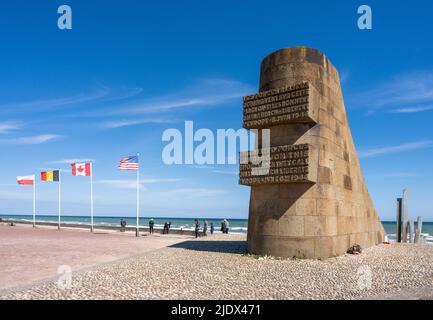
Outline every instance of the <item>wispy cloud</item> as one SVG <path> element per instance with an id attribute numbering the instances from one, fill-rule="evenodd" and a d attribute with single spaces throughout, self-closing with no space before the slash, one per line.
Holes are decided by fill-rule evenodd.
<path id="1" fill-rule="evenodd" d="M 142 92 L 142 88 L 125 88 L 115 89 L 105 86 L 100 86 L 95 90 L 88 93 L 82 93 L 74 95 L 62 97 L 42 99 L 37 99 L 29 101 L 12 103 L 0 105 L 0 109 L 2 112 L 15 113 L 29 112 L 38 113 L 52 109 L 56 109 L 68 106 L 74 107 L 83 104 L 93 102 L 107 102 L 130 98 Z"/>
<path id="2" fill-rule="evenodd" d="M 5 200 L 28 200 L 32 198 L 32 195 L 28 192 L 17 192 L 6 190 L 0 190 L 0 199 Z"/>
<path id="3" fill-rule="evenodd" d="M 433 110 L 433 105 L 427 105 L 425 106 L 419 106 L 403 108 L 394 109 L 389 112 L 396 113 L 415 113 L 428 111 Z"/>
<path id="4" fill-rule="evenodd" d="M 8 133 L 21 129 L 23 126 L 23 124 L 19 122 L 9 121 L 5 122 L 0 122 L 0 134 L 4 134 Z"/>
<path id="5" fill-rule="evenodd" d="M 57 140 L 64 138 L 65 137 L 61 135 L 51 134 L 44 134 L 42 135 L 38 135 L 25 137 L 21 137 L 8 139 L 0 139 L 0 144 L 17 145 L 32 145 L 41 144 Z"/>
<path id="6" fill-rule="evenodd" d="M 57 167 L 41 167 L 37 168 L 37 171 L 49 171 L 58 170 L 63 173 L 70 173 L 71 171 L 72 170 L 65 169 L 61 169 Z"/>
<path id="7" fill-rule="evenodd" d="M 213 170 L 212 172 L 220 174 L 234 175 L 238 175 L 239 173 L 238 171 L 232 170 Z"/>
<path id="8" fill-rule="evenodd" d="M 395 172 L 393 173 L 388 173 L 370 174 L 366 174 L 365 177 L 369 179 L 390 179 L 407 178 L 411 178 L 418 177 L 419 175 L 414 173 L 402 172 Z"/>
<path id="9" fill-rule="evenodd" d="M 361 149 L 357 152 L 360 158 L 370 158 L 384 155 L 389 154 L 409 151 L 429 148 L 433 147 L 433 141 L 427 140 L 429 141 L 421 141 L 402 144 L 393 146 L 389 146 L 379 147 L 367 149 Z"/>
<path id="10" fill-rule="evenodd" d="M 341 85 L 344 85 L 347 81 L 349 77 L 350 73 L 347 69 L 342 69 L 339 74 L 340 81 Z"/>
<path id="11" fill-rule="evenodd" d="M 238 175 L 239 171 L 237 170 L 232 170 L 226 169 L 228 170 L 223 169 L 219 169 L 218 166 L 200 165 L 195 165 L 194 167 L 198 169 L 209 169 L 211 172 L 220 174 L 233 175 Z"/>
<path id="12" fill-rule="evenodd" d="M 179 109 L 221 105 L 226 104 L 237 99 L 256 90 L 253 86 L 238 81 L 223 79 L 203 79 L 178 91 L 163 96 L 151 97 L 144 99 L 136 100 L 129 103 L 115 107 L 110 110 L 104 110 L 104 114 L 99 111 L 83 113 L 81 116 L 88 116 L 92 117 L 129 115 L 150 114 L 166 112 Z"/>
<path id="13" fill-rule="evenodd" d="M 420 112 L 432 110 L 433 100 L 433 72 L 414 72 L 412 73 L 398 76 L 390 80 L 386 83 L 377 85 L 376 88 L 348 96 L 348 105 L 366 109 L 368 114 L 372 114 L 383 109 L 389 112 L 405 113 L 412 112 Z"/>
<path id="14" fill-rule="evenodd" d="M 196 188 L 179 188 L 181 189 L 166 190 L 165 193 L 166 195 L 179 196 L 192 198 L 209 197 L 218 196 L 223 195 L 228 193 L 228 191 L 226 190 L 218 189 Z"/>
<path id="15" fill-rule="evenodd" d="M 113 129 L 132 126 L 140 125 L 145 124 L 151 124 L 172 123 L 177 121 L 175 120 L 153 118 L 155 119 L 129 119 L 117 120 L 102 122 L 99 126 L 100 128 L 105 129 Z"/>
<path id="16" fill-rule="evenodd" d="M 119 189 L 136 189 L 137 187 L 137 181 L 133 179 L 119 179 L 115 180 L 101 180 L 95 181 L 95 183 L 100 184 L 108 185 L 108 186 Z M 183 179 L 167 178 L 146 178 L 144 179 L 140 179 L 139 184 L 141 188 L 148 184 L 168 183 L 181 181 Z"/>
<path id="17" fill-rule="evenodd" d="M 49 164 L 66 164 L 81 163 L 89 162 L 93 162 L 97 161 L 95 159 L 87 158 L 75 158 L 71 159 L 64 159 L 52 161 L 46 162 Z"/>

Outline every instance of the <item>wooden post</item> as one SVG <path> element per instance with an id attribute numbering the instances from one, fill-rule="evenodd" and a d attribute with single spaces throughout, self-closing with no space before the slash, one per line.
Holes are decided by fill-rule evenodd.
<path id="1" fill-rule="evenodd" d="M 409 221 L 409 243 L 414 243 L 414 232 L 415 234 L 414 226 L 414 222 L 412 218 L 410 218 Z"/>
<path id="2" fill-rule="evenodd" d="M 397 198 L 397 205 L 396 226 L 397 230 L 396 231 L 396 242 L 402 242 L 402 198 Z"/>
<path id="3" fill-rule="evenodd" d="M 422 216 L 418 216 L 417 223 L 417 225 L 415 233 L 415 238 L 414 242 L 417 243 L 421 243 L 421 236 L 422 228 L 423 218 Z"/>
<path id="4" fill-rule="evenodd" d="M 403 226 L 402 241 L 403 243 L 407 243 L 408 241 L 407 233 L 408 225 L 410 225 L 409 217 L 408 212 L 408 194 L 407 189 L 403 189 L 402 206 Z"/>

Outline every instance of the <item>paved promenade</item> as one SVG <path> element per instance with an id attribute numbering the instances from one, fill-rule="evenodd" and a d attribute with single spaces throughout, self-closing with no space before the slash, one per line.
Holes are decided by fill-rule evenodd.
<path id="1" fill-rule="evenodd" d="M 183 241 L 192 237 L 180 236 L 142 236 L 138 239 L 134 233 L 106 232 L 97 231 L 92 234 L 88 230 L 72 229 L 64 229 L 60 231 L 51 227 L 39 227 L 35 229 L 29 226 L 20 226 L 10 227 L 3 224 L 0 228 L 0 289 L 8 288 L 31 283 L 35 281 L 58 276 L 58 268 L 63 265 L 70 266 L 73 271 L 144 253 Z"/>

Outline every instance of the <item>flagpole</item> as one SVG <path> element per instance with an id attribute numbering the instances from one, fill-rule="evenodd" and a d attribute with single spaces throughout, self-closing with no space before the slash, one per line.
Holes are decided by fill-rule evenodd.
<path id="1" fill-rule="evenodd" d="M 93 164 L 94 163 L 90 162 L 90 179 L 91 197 L 91 232 L 95 231 L 94 230 L 94 221 L 93 217 L 94 213 L 93 194 Z"/>
<path id="2" fill-rule="evenodd" d="M 136 229 L 136 235 L 138 238 L 139 234 L 139 181 L 140 173 L 139 175 L 140 169 L 139 158 L 138 160 L 139 153 L 137 153 L 137 161 L 139 165 L 138 164 L 137 177 L 137 206 Z"/>
<path id="3" fill-rule="evenodd" d="M 61 226 L 61 173 L 59 169 L 59 198 L 58 215 L 58 230 L 60 230 Z"/>
<path id="4" fill-rule="evenodd" d="M 36 213 L 36 176 L 34 177 L 33 190 L 33 226 L 35 229 L 36 225 L 35 217 Z"/>

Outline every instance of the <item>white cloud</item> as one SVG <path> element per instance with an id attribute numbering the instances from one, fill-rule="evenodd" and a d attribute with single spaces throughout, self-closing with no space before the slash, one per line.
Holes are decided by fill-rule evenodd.
<path id="1" fill-rule="evenodd" d="M 213 170 L 212 172 L 220 174 L 236 175 L 240 174 L 238 173 L 240 172 L 233 170 Z"/>
<path id="2" fill-rule="evenodd" d="M 9 122 L 1 122 L 0 125 L 0 134 L 10 133 L 11 132 L 21 129 L 23 125 L 19 122 L 7 121 Z"/>
<path id="3" fill-rule="evenodd" d="M 422 106 L 410 107 L 395 109 L 394 109 L 389 112 L 396 113 L 415 113 L 427 111 L 433 110 L 433 105 L 425 105 L 427 106 Z"/>
<path id="4" fill-rule="evenodd" d="M 213 106 L 225 104 L 238 99 L 240 100 L 242 96 L 255 91 L 255 87 L 237 81 L 224 79 L 203 79 L 181 90 L 164 96 L 154 97 L 150 97 L 146 99 L 137 100 L 127 104 L 119 106 L 110 110 L 106 110 L 102 113 L 98 111 L 79 114 L 79 116 L 101 117 L 119 115 L 133 115 L 158 113 L 187 108 L 192 108 L 206 106 Z"/>
<path id="5" fill-rule="evenodd" d="M 237 175 L 239 174 L 238 170 L 228 170 L 218 169 L 218 167 L 217 166 L 199 165 L 195 165 L 194 167 L 198 169 L 210 169 L 211 171 L 211 172 L 220 174 Z"/>
<path id="6" fill-rule="evenodd" d="M 339 74 L 340 81 L 341 85 L 344 85 L 347 81 L 349 77 L 350 73 L 348 70 L 342 69 Z"/>
<path id="7" fill-rule="evenodd" d="M 433 141 L 420 141 L 416 142 L 407 143 L 393 146 L 388 146 L 366 149 L 360 149 L 358 152 L 359 158 L 370 158 L 384 155 L 389 154 L 409 151 L 429 148 L 433 147 Z"/>
<path id="8" fill-rule="evenodd" d="M 28 200 L 33 199 L 33 195 L 34 194 L 30 193 L 32 188 L 22 188 L 25 189 L 29 189 L 30 192 L 25 192 L 24 190 L 20 192 L 16 192 L 5 190 L 0 190 L 0 199 L 7 200 Z"/>
<path id="9" fill-rule="evenodd" d="M 24 102 L 17 102 L 8 104 L 0 105 L 0 110 L 10 112 L 31 112 L 38 113 L 42 111 L 46 111 L 54 108 L 58 109 L 60 107 L 71 106 L 75 106 L 86 103 L 93 102 L 106 102 L 130 98 L 142 92 L 142 88 L 125 88 L 115 89 L 104 86 L 99 86 L 99 88 L 89 93 L 82 93 L 75 95 L 56 98 L 40 99 Z"/>
<path id="10" fill-rule="evenodd" d="M 23 145 L 30 145 L 41 144 L 56 140 L 58 140 L 62 138 L 64 138 L 64 136 L 53 134 L 44 134 L 42 135 L 30 136 L 26 137 L 22 137 L 7 139 L 0 139 L 0 143 L 2 144 Z"/>
<path id="11" fill-rule="evenodd" d="M 366 109 L 369 115 L 384 109 L 391 112 L 403 113 L 428 111 L 432 109 L 433 99 L 433 72 L 414 72 L 412 73 L 398 76 L 381 85 L 377 85 L 376 88 L 348 96 L 348 105 Z"/>
<path id="12" fill-rule="evenodd" d="M 395 172 L 393 173 L 387 173 L 371 174 L 367 174 L 364 176 L 368 179 L 394 179 L 403 178 L 411 178 L 418 177 L 419 175 L 414 173 L 402 172 Z"/>
<path id="13" fill-rule="evenodd" d="M 60 169 L 56 167 L 41 167 L 36 169 L 38 170 L 36 171 L 41 171 L 39 172 L 45 171 L 49 171 L 58 170 L 62 173 L 70 173 L 71 171 L 72 170 L 64 169 Z"/>
<path id="14" fill-rule="evenodd" d="M 123 189 L 136 189 L 137 187 L 137 181 L 134 179 L 119 179 L 117 180 L 102 180 L 94 181 L 96 182 L 94 183 L 107 185 L 114 188 Z M 182 180 L 183 179 L 165 178 L 146 178 L 144 179 L 140 179 L 139 184 L 140 184 L 140 188 L 142 188 L 147 184 L 153 184 L 164 183 L 177 182 Z"/>
<path id="15" fill-rule="evenodd" d="M 119 120 L 107 121 L 100 124 L 100 127 L 104 129 L 113 129 L 131 126 L 142 125 L 140 124 L 159 123 L 172 123 L 176 120 L 160 119 L 154 118 L 156 119 L 139 119 Z"/>
<path id="16" fill-rule="evenodd" d="M 167 190 L 164 192 L 166 196 L 178 196 L 192 198 L 210 197 L 223 195 L 228 193 L 228 191 L 227 190 L 217 189 L 195 188 L 181 188 L 179 189 Z"/>
<path id="17" fill-rule="evenodd" d="M 95 159 L 87 158 L 74 158 L 72 159 L 65 159 L 52 161 L 46 162 L 49 164 L 67 164 L 80 163 L 93 162 L 97 161 Z"/>

